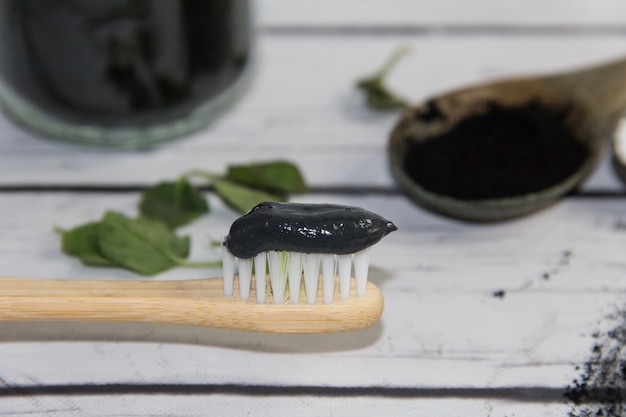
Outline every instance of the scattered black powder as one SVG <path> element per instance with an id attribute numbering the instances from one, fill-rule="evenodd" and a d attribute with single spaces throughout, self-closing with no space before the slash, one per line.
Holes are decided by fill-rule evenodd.
<path id="1" fill-rule="evenodd" d="M 492 294 L 494 297 L 503 298 L 505 297 L 506 293 L 504 290 L 496 290 L 498 291 L 494 291 Z"/>
<path id="2" fill-rule="evenodd" d="M 542 274 L 542 278 L 545 280 L 549 280 L 552 276 L 556 275 L 561 272 L 568 267 L 573 256 L 573 252 L 570 250 L 564 250 L 559 261 L 557 266 L 552 269 L 551 271 L 547 271 Z"/>
<path id="3" fill-rule="evenodd" d="M 608 318 L 616 323 L 613 329 L 604 334 L 597 332 L 592 335 L 597 341 L 592 348 L 591 356 L 582 368 L 582 374 L 566 389 L 565 396 L 574 403 L 568 417 L 623 417 L 626 413 L 626 311 L 622 310 Z"/>
<path id="4" fill-rule="evenodd" d="M 616 222 L 615 227 L 615 229 L 619 231 L 621 231 L 626 230 L 626 221 L 622 220 L 624 219 L 620 219 Z"/>
<path id="5" fill-rule="evenodd" d="M 565 121 L 572 109 L 568 107 L 548 107 L 537 102 L 531 102 L 521 107 L 505 107 L 492 103 L 486 113 L 466 118 L 444 134 L 419 143 L 412 141 L 404 162 L 404 169 L 414 181 L 431 192 L 460 199 L 471 200 L 513 197 L 543 190 L 564 180 L 580 167 L 589 155 L 590 150 L 568 127 Z"/>

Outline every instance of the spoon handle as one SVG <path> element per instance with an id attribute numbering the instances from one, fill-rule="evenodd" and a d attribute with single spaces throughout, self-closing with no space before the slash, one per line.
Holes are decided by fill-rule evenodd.
<path id="1" fill-rule="evenodd" d="M 242 301 L 236 296 L 224 298 L 221 279 L 216 278 L 196 280 L 166 281 L 130 281 L 42 280 L 15 278 L 0 278 L 0 321 L 96 321 L 119 322 L 144 322 L 195 325 L 249 331 L 280 333 L 326 333 L 359 330 L 373 325 L 381 317 L 383 306 L 383 297 L 375 284 L 369 283 L 365 297 L 357 297 L 353 282 L 350 300 L 342 301 L 339 296 L 338 283 L 333 304 L 323 304 L 321 290 L 316 304 L 258 304 L 254 301 Z M 271 301 L 271 292 L 267 296 Z"/>
<path id="2" fill-rule="evenodd" d="M 626 59 L 621 59 L 613 62 L 546 78 L 551 83 L 570 92 L 573 99 L 585 104 L 592 119 L 596 118 L 596 125 L 606 126 L 610 134 L 626 109 Z"/>

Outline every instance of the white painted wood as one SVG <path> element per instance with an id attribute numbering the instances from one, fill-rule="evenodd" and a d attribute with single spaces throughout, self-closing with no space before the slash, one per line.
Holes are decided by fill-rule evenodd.
<path id="1" fill-rule="evenodd" d="M 508 76 L 557 71 L 612 59 L 626 54 L 626 45 L 621 36 L 579 37 L 478 37 L 460 38 L 438 37 L 322 37 L 297 38 L 265 37 L 261 40 L 258 76 L 249 93 L 232 111 L 209 128 L 188 138 L 148 152 L 116 152 L 72 147 L 50 141 L 35 140 L 32 135 L 15 128 L 5 119 L 0 119 L 0 185 L 23 184 L 151 184 L 161 179 L 170 179 L 192 168 L 203 168 L 221 172 L 228 163 L 281 158 L 297 161 L 309 183 L 319 185 L 393 186 L 385 156 L 386 138 L 397 117 L 393 114 L 376 114 L 365 109 L 361 97 L 352 86 L 356 79 L 375 70 L 393 49 L 405 41 L 411 44 L 414 51 L 391 76 L 390 86 L 404 92 L 412 101 L 420 101 L 432 95 L 472 83 Z M 590 182 L 589 188 L 622 189 L 607 164 Z"/>
<path id="2" fill-rule="evenodd" d="M 357 386 L 379 385 L 405 387 L 495 387 L 534 386 L 562 388 L 578 375 L 577 365 L 587 360 L 594 341 L 591 335 L 623 299 L 625 265 L 621 248 L 626 237 L 620 224 L 626 215 L 621 199 L 569 199 L 531 217 L 498 225 L 474 225 L 443 219 L 420 210 L 401 197 L 345 197 L 322 195 L 301 197 L 298 201 L 354 204 L 366 207 L 394 221 L 400 229 L 372 248 L 370 277 L 382 290 L 387 304 L 381 323 L 366 331 L 352 334 L 306 336 L 264 335 L 177 326 L 90 324 L 0 324 L 0 376 L 4 384 L 163 383 L 230 383 Z M 0 213 L 16 213 L 28 209 L 30 216 L 2 217 L 0 227 L 3 231 L 0 269 L 3 275 L 43 277 L 138 279 L 122 271 L 86 268 L 59 253 L 57 240 L 50 230 L 52 223 L 65 228 L 97 217 L 107 208 L 132 212 L 137 195 L 15 194 L 0 198 Z M 236 216 L 213 198 L 214 213 L 185 230 L 194 234 L 194 257 L 208 256 L 207 237 L 222 235 Z M 179 269 L 160 275 L 155 279 L 200 277 L 218 272 Z M 492 295 L 501 289 L 507 292 L 503 298 Z"/>
<path id="3" fill-rule="evenodd" d="M 258 4 L 260 24 L 264 26 L 307 25 L 315 26 L 328 25 L 373 25 L 483 25 L 487 24 L 508 25 L 605 25 L 610 24 L 623 25 L 623 16 L 626 12 L 626 5 L 618 0 L 603 0 L 595 1 L 575 0 L 571 1 L 557 0 L 517 0 L 513 1 L 483 0 L 476 2 L 460 0 L 442 0 L 434 2 L 427 0 L 394 0 L 390 1 L 370 0 L 335 1 L 327 0 L 288 1 L 284 0 L 260 0 Z"/>
<path id="4" fill-rule="evenodd" d="M 179 417 L 199 417 L 209 415 L 247 415 L 263 417 L 290 416 L 295 412 L 301 417 L 322 416 L 351 417 L 357 415 L 363 416 L 380 414 L 399 416 L 427 415 L 434 417 L 445 417 L 453 415 L 491 416 L 504 416 L 514 414 L 518 417 L 549 417 L 566 415 L 569 407 L 561 403 L 534 404 L 476 399 L 465 399 L 447 398 L 443 399 L 421 398 L 392 400 L 388 399 L 364 398 L 277 397 L 271 398 L 240 397 L 220 394 L 201 396 L 156 396 L 140 395 L 112 397 L 106 396 L 81 396 L 62 399 L 46 397 L 23 399 L 0 399 L 0 412 L 10 410 L 12 417 L 29 417 L 33 415 L 60 416 L 110 417 L 117 416 L 146 416 L 163 417 L 175 415 Z"/>
<path id="5" fill-rule="evenodd" d="M 548 209 L 519 220 L 493 225 L 467 224 L 430 214 L 402 197 L 376 194 L 351 196 L 338 193 L 299 196 L 296 201 L 350 204 L 365 207 L 394 221 L 399 228 L 372 249 L 370 277 L 383 291 L 387 307 L 380 323 L 364 332 L 330 335 L 264 335 L 192 327 L 143 324 L 0 323 L 0 389 L 12 385 L 35 386 L 97 384 L 249 384 L 299 386 L 384 386 L 416 389 L 414 398 L 293 396 L 252 396 L 229 394 L 185 393 L 1 396 L 0 416 L 117 416 L 290 415 L 377 416 L 564 416 L 572 407 L 557 395 L 583 371 L 576 368 L 590 358 L 596 331 L 606 331 L 616 324 L 607 318 L 624 304 L 626 213 L 623 197 L 567 198 Z M 0 186 L 38 185 L 145 185 L 172 178 L 193 167 L 221 171 L 228 163 L 281 158 L 297 160 L 310 184 L 320 186 L 394 187 L 385 160 L 385 139 L 397 116 L 367 111 L 352 86 L 356 78 L 372 72 L 399 43 L 411 43 L 413 52 L 392 75 L 389 84 L 413 101 L 468 84 L 507 76 L 558 71 L 626 55 L 626 44 L 621 33 L 626 5 L 617 0 L 554 0 L 465 2 L 461 0 L 423 1 L 299 1 L 259 0 L 260 37 L 258 73 L 250 91 L 229 113 L 212 126 L 185 139 L 147 152 L 119 152 L 80 148 L 37 139 L 0 117 Z M 0 192 L 0 276 L 82 279 L 141 279 L 122 270 L 87 268 L 61 254 L 53 226 L 68 228 L 100 217 L 107 208 L 135 215 L 138 193 Z M 210 242 L 223 236 L 236 216 L 211 194 L 212 213 L 180 232 L 193 236 L 192 259 L 220 259 Z M 586 191 L 618 191 L 624 188 L 613 174 L 607 157 L 585 187 Z M 551 399 L 523 401 L 518 397 L 496 396 L 516 386 L 549 391 Z M 220 270 L 173 269 L 152 279 L 186 279 L 220 275 Z M 465 29 L 472 37 L 445 30 L 437 34 L 436 27 Z M 381 34 L 380 28 L 405 35 Z"/>

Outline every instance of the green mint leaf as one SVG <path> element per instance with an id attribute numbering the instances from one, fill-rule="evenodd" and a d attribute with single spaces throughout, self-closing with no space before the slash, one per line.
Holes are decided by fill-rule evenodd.
<path id="1" fill-rule="evenodd" d="M 258 204 L 267 201 L 285 201 L 281 196 L 253 189 L 249 187 L 231 182 L 226 180 L 215 179 L 213 183 L 216 193 L 230 206 L 242 213 L 245 213 Z"/>
<path id="2" fill-rule="evenodd" d="M 406 45 L 396 49 L 381 69 L 369 77 L 359 80 L 356 85 L 360 89 L 364 92 L 367 104 L 372 108 L 378 110 L 393 110 L 405 108 L 409 105 L 404 99 L 400 98 L 394 93 L 389 90 L 385 84 L 385 80 L 390 71 L 392 70 L 400 59 L 408 53 L 409 49 Z"/>
<path id="3" fill-rule="evenodd" d="M 408 104 L 405 100 L 399 98 L 386 87 L 382 83 L 382 81 L 374 79 L 361 80 L 357 85 L 357 87 L 364 91 L 366 98 L 366 102 L 370 108 L 377 110 L 394 110 L 406 108 Z"/>
<path id="4" fill-rule="evenodd" d="M 278 194 L 289 193 L 304 193 L 309 190 L 298 168 L 292 163 L 285 161 L 271 161 L 273 162 L 253 163 L 245 165 L 232 165 L 228 167 L 225 179 L 240 184 Z"/>
<path id="5" fill-rule="evenodd" d="M 60 229 L 62 251 L 68 255 L 78 257 L 84 265 L 97 266 L 114 266 L 114 264 L 102 254 L 98 245 L 97 228 L 98 222 L 91 222 L 71 229 L 66 231 Z"/>
<path id="6" fill-rule="evenodd" d="M 119 213 L 113 212 L 107 212 L 97 226 L 98 244 L 102 254 L 116 264 L 143 275 L 153 275 L 167 270 L 180 264 L 188 256 L 190 241 L 188 237 L 179 238 L 161 222 L 157 220 L 146 218 L 131 219 Z"/>
<path id="7" fill-rule="evenodd" d="M 139 205 L 140 212 L 143 216 L 162 221 L 171 229 L 174 229 L 191 222 L 205 214 L 210 210 L 207 201 L 195 187 L 185 178 L 181 177 L 177 182 L 162 182 L 150 188 L 144 192 Z"/>

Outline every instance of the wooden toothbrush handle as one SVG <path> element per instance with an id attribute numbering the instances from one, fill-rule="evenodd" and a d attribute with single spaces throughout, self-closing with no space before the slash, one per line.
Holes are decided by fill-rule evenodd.
<path id="1" fill-rule="evenodd" d="M 221 279 L 182 280 L 178 281 L 131 281 L 41 280 L 17 278 L 0 278 L 0 321 L 86 321 L 163 323 L 193 325 L 239 330 L 282 333 L 322 333 L 359 330 L 373 325 L 381 317 L 383 306 L 382 295 L 376 286 L 368 282 L 366 297 L 357 297 L 353 287 L 350 300 L 342 301 L 336 296 L 333 304 L 324 305 L 320 294 L 316 305 L 299 304 L 293 305 L 258 304 L 254 301 L 255 293 L 251 292 L 251 301 L 240 301 L 237 296 L 223 297 Z M 269 292 L 268 301 L 272 302 Z"/>

